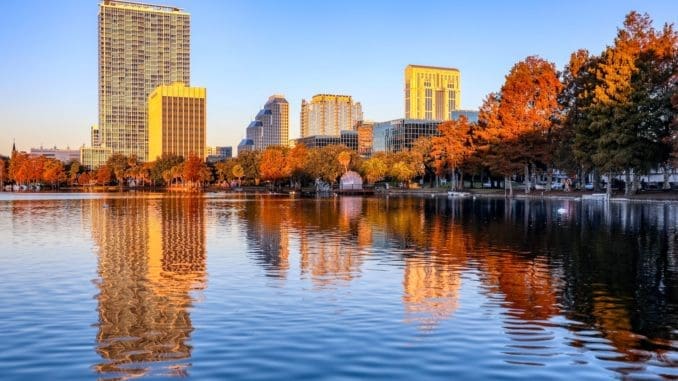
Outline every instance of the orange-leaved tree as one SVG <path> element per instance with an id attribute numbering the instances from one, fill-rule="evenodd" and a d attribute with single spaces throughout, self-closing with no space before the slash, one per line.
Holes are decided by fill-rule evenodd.
<path id="1" fill-rule="evenodd" d="M 453 120 L 442 123 L 438 126 L 439 136 L 432 137 L 432 149 L 431 153 L 434 159 L 434 165 L 439 176 L 446 170 L 452 174 L 452 189 L 463 188 L 463 173 L 461 177 L 462 186 L 458 186 L 457 176 L 457 172 L 468 158 L 473 154 L 474 148 L 472 130 L 472 125 L 465 116 L 461 115 L 458 120 Z"/>

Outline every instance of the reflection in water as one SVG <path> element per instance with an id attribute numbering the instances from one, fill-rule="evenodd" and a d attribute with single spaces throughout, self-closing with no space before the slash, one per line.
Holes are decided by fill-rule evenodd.
<path id="1" fill-rule="evenodd" d="M 99 288 L 98 303 L 99 319 L 97 339 L 97 350 L 103 361 L 95 366 L 96 371 L 107 376 L 124 378 L 158 372 L 162 375 L 186 375 L 192 348 L 188 343 L 193 329 L 189 312 L 193 299 L 190 292 L 205 288 L 206 249 L 205 242 L 204 199 L 192 197 L 166 197 L 158 200 L 135 198 L 92 200 L 89 205 L 92 215 L 92 230 L 99 252 Z M 153 362 L 163 362 L 161 367 L 147 365 Z"/>
<path id="2" fill-rule="evenodd" d="M 598 359 L 619 361 L 608 366 L 623 374 L 643 371 L 647 364 L 671 368 L 676 360 L 663 354 L 676 351 L 678 311 L 677 214 L 675 205 L 657 206 L 658 212 L 649 212 L 650 207 L 636 204 L 603 204 L 571 201 L 459 200 L 404 198 L 368 199 L 339 198 L 331 200 L 290 202 L 261 199 L 247 205 L 242 221 L 260 234 L 249 234 L 250 246 L 262 248 L 259 261 L 266 268 L 268 276 L 280 277 L 292 266 L 289 247 L 298 245 L 301 276 L 308 275 L 315 285 L 347 284 L 362 272 L 368 252 L 380 252 L 383 256 L 370 258 L 373 262 L 393 264 L 396 259 L 403 267 L 402 300 L 406 322 L 428 331 L 433 330 L 459 310 L 464 274 L 478 273 L 481 291 L 487 299 L 486 308 L 502 310 L 502 329 L 510 341 L 504 354 L 508 363 L 524 365 L 543 365 L 563 351 L 555 341 L 561 328 L 571 332 L 562 344 L 591 351 Z"/>

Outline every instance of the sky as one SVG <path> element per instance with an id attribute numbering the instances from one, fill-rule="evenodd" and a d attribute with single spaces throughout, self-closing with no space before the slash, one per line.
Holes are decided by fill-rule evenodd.
<path id="1" fill-rule="evenodd" d="M 462 109 L 477 109 L 487 94 L 500 88 L 507 73 L 515 63 L 531 55 L 540 55 L 562 69 L 573 51 L 584 47 L 596 55 L 612 42 L 627 13 L 632 10 L 649 13 L 656 27 L 678 20 L 678 1 L 587 0 L 575 1 L 449 1 L 345 0 L 341 1 L 205 0 L 154 0 L 148 2 L 178 6 L 191 14 L 191 85 L 206 87 L 208 95 L 207 144 L 211 146 L 236 146 L 244 136 L 246 127 L 270 95 L 282 93 L 290 103 L 290 139 L 299 137 L 300 102 L 318 93 L 347 94 L 362 103 L 365 119 L 377 122 L 404 117 L 404 67 L 409 64 L 455 67 L 461 71 Z M 99 0 L 3 0 L 0 24 L 0 154 L 9 155 L 14 138 L 20 151 L 38 147 L 76 148 L 89 143 L 90 126 L 97 123 L 97 17 Z"/>

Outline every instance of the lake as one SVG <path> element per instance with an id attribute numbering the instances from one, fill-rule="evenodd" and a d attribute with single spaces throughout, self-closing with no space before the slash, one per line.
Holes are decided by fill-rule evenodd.
<path id="1" fill-rule="evenodd" d="M 283 197 L 212 194 L 198 195 L 146 194 L 1 194 L 0 201 L 0 376 L 1 380 L 157 379 L 184 377 L 195 379 L 357 379 L 561 379 L 678 378 L 678 204 L 548 200 L 461 199 L 405 197 L 300 199 Z"/>

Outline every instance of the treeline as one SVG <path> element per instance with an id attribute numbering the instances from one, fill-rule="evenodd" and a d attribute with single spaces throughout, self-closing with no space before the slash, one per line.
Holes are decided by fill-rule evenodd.
<path id="1" fill-rule="evenodd" d="M 106 162 L 95 170 L 89 170 L 76 160 L 64 164 L 60 161 L 42 156 L 34 156 L 21 152 L 15 152 L 10 159 L 0 158 L 0 185 L 10 182 L 18 186 L 33 187 L 37 185 L 46 186 L 57 189 L 64 185 L 71 186 L 107 186 L 116 185 L 121 187 L 129 185 L 138 186 L 169 186 L 178 185 L 199 188 L 211 182 L 213 178 L 211 169 L 199 157 L 191 156 L 186 159 L 180 156 L 172 155 L 166 155 L 153 162 L 143 163 L 134 158 L 119 154 L 113 154 Z"/>
<path id="2" fill-rule="evenodd" d="M 626 194 L 639 190 L 640 176 L 661 168 L 664 174 L 664 187 L 668 186 L 668 176 L 678 164 L 678 121 L 676 117 L 678 106 L 678 36 L 671 25 L 665 25 L 660 31 L 654 28 L 648 15 L 631 12 L 626 18 L 613 43 L 599 55 L 593 55 L 584 49 L 574 52 L 563 72 L 558 72 L 554 64 L 533 55 L 518 63 L 510 70 L 500 90 L 487 96 L 480 110 L 478 123 L 469 123 L 463 119 L 440 126 L 440 137 L 434 137 L 433 159 L 438 173 L 451 172 L 454 179 L 465 170 L 472 172 L 486 171 L 504 178 L 511 192 L 511 179 L 523 177 L 527 192 L 540 174 L 548 177 L 548 190 L 555 168 L 581 180 L 592 174 L 594 187 L 599 188 L 601 175 L 607 175 L 607 191 L 611 190 L 612 178 L 623 174 Z"/>

